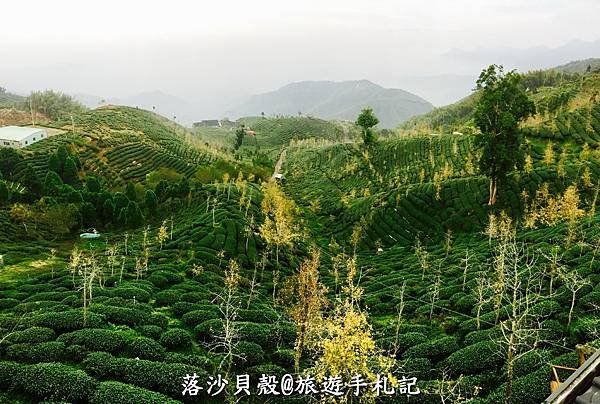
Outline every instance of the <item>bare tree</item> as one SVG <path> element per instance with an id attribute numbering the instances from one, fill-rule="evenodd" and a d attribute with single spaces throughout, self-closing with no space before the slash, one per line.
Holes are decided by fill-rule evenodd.
<path id="1" fill-rule="evenodd" d="M 543 311 L 534 309 L 537 304 L 548 300 L 550 296 L 543 291 L 544 279 L 543 274 L 535 269 L 536 257 L 522 243 L 518 243 L 514 238 L 502 240 L 498 247 L 501 252 L 495 261 L 495 265 L 502 265 L 504 277 L 503 288 L 500 298 L 501 310 L 500 332 L 496 342 L 500 345 L 502 354 L 506 362 L 506 378 L 505 403 L 509 403 L 512 395 L 513 373 L 515 361 L 535 349 L 543 342 L 542 329 L 542 323 L 545 317 Z"/>
<path id="2" fill-rule="evenodd" d="M 583 288 L 591 284 L 591 282 L 587 279 L 578 273 L 577 270 L 561 274 L 561 279 L 565 286 L 571 293 L 571 302 L 569 311 L 568 316 L 568 325 L 570 325 L 572 318 L 572 313 L 575 305 L 576 297 L 577 292 Z"/>
<path id="3" fill-rule="evenodd" d="M 465 252 L 465 256 L 461 260 L 461 264 L 463 267 L 463 275 L 462 290 L 464 291 L 465 289 L 467 277 L 469 271 L 472 265 L 471 261 L 473 256 L 470 254 L 470 250 L 467 248 Z"/>

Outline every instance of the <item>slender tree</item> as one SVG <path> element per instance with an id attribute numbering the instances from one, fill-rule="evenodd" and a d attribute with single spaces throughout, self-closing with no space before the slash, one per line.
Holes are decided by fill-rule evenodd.
<path id="1" fill-rule="evenodd" d="M 492 65 L 483 70 L 477 81 L 477 89 L 480 93 L 480 97 L 474 112 L 474 120 L 481 132 L 477 139 L 478 146 L 483 150 L 479 162 L 480 170 L 490 178 L 489 197 L 488 205 L 492 205 L 496 203 L 498 187 L 506 177 L 515 167 L 521 168 L 524 162 L 524 154 L 521 148 L 521 136 L 518 124 L 535 113 L 535 104 L 528 96 L 522 85 L 522 77 L 514 71 L 505 73 L 502 66 Z"/>

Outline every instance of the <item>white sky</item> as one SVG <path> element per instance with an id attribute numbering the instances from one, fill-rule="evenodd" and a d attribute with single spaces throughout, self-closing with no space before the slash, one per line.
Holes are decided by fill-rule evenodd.
<path id="1" fill-rule="evenodd" d="M 402 83 L 404 77 L 449 73 L 476 74 L 479 66 L 453 63 L 442 56 L 452 49 L 474 51 L 483 48 L 499 51 L 503 48 L 558 47 L 574 39 L 596 41 L 600 39 L 600 0 L 298 0 L 114 1 L 7 1 L 0 9 L 0 85 L 19 92 L 27 92 L 33 89 L 54 88 L 73 93 L 88 93 L 103 96 L 122 96 L 159 89 L 188 99 L 213 98 L 267 91 L 293 81 L 316 79 L 368 79 L 383 85 Z"/>

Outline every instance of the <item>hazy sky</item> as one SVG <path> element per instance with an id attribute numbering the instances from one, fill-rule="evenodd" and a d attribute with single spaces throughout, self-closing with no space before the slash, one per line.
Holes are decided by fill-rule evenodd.
<path id="1" fill-rule="evenodd" d="M 533 47 L 557 48 L 575 39 L 593 42 L 600 40 L 600 1 L 596 0 L 336 0 L 144 1 L 25 1 L 13 1 L 3 4 L 0 16 L 0 85 L 21 93 L 36 89 L 55 88 L 71 93 L 85 93 L 108 97 L 121 97 L 145 91 L 159 90 L 190 100 L 219 104 L 228 97 L 267 91 L 293 81 L 327 79 L 333 80 L 368 79 L 386 86 L 406 85 L 410 77 L 443 74 L 475 75 L 482 62 L 451 50 L 507 57 L 504 48 L 525 49 Z"/>

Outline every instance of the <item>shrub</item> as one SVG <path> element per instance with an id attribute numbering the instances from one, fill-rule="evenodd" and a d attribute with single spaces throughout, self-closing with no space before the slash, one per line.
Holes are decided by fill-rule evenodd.
<path id="1" fill-rule="evenodd" d="M 282 344 L 286 345 L 293 344 L 296 338 L 296 324 L 289 322 L 279 322 L 270 327 L 269 343 L 272 345 L 278 345 Z"/>
<path id="2" fill-rule="evenodd" d="M 485 341 L 490 341 L 492 337 L 496 335 L 500 331 L 497 327 L 488 329 L 473 331 L 467 334 L 464 339 L 464 345 L 471 345 L 478 342 Z"/>
<path id="3" fill-rule="evenodd" d="M 169 363 L 178 363 L 191 365 L 201 369 L 205 370 L 210 373 L 214 372 L 214 365 L 208 357 L 200 356 L 197 354 L 193 354 L 189 355 L 180 353 L 172 352 L 167 352 L 164 359 L 164 362 Z"/>
<path id="4" fill-rule="evenodd" d="M 7 335 L 5 342 L 14 343 L 35 343 L 53 341 L 56 337 L 54 330 L 44 327 L 32 327 L 22 331 L 16 331 L 11 334 Z"/>
<path id="5" fill-rule="evenodd" d="M 218 310 L 197 310 L 191 311 L 183 315 L 182 320 L 187 326 L 194 327 L 206 321 L 218 318 L 220 317 Z"/>
<path id="6" fill-rule="evenodd" d="M 175 329 L 170 329 L 163 333 L 160 337 L 160 344 L 166 348 L 171 349 L 185 348 L 189 348 L 192 344 L 192 337 L 190 333 L 184 329 L 174 328 Z"/>
<path id="7" fill-rule="evenodd" d="M 56 312 L 62 311 L 70 309 L 68 308 L 70 307 L 58 301 L 33 301 L 19 304 L 14 308 L 15 313 L 22 314 L 29 313 L 38 311 L 51 312 L 49 311 Z"/>
<path id="8" fill-rule="evenodd" d="M 294 350 L 290 349 L 279 349 L 272 354 L 272 359 L 273 363 L 284 368 L 289 369 L 293 368 L 295 361 L 295 354 Z"/>
<path id="9" fill-rule="evenodd" d="M 518 378 L 534 372 L 547 365 L 553 358 L 553 356 L 551 352 L 547 350 L 534 350 L 525 354 L 514 361 L 513 374 L 515 378 Z M 549 369 L 546 366 L 545 369 Z"/>
<path id="10" fill-rule="evenodd" d="M 155 294 L 156 304 L 160 306 L 170 306 L 179 301 L 181 292 L 177 290 L 165 290 Z"/>
<path id="11" fill-rule="evenodd" d="M 130 342 L 130 348 L 132 357 L 151 360 L 156 361 L 161 361 L 165 354 L 165 350 L 163 346 L 154 340 L 150 338 L 144 337 L 138 337 Z"/>
<path id="12" fill-rule="evenodd" d="M 467 374 L 477 374 L 483 371 L 496 369 L 502 365 L 502 358 L 499 352 L 499 348 L 497 344 L 491 341 L 481 341 L 461 349 L 451 354 L 445 361 L 449 369 L 454 375 Z"/>
<path id="13" fill-rule="evenodd" d="M 118 332 L 107 329 L 99 329 L 87 328 L 84 329 L 61 335 L 57 340 L 69 345 L 73 345 L 74 344 L 82 346 L 89 350 L 100 351 L 105 351 L 111 353 L 119 353 L 126 345 L 126 339 Z"/>
<path id="14" fill-rule="evenodd" d="M 37 343 L 32 343 L 14 344 L 8 347 L 6 352 L 6 356 L 8 359 L 26 363 L 53 362 L 60 362 L 65 356 L 65 343 L 55 341 Z"/>
<path id="15" fill-rule="evenodd" d="M 153 285 L 159 288 L 161 288 L 166 287 L 169 283 L 167 278 L 163 276 L 155 274 L 152 274 L 145 279 L 149 281 L 153 284 Z"/>
<path id="16" fill-rule="evenodd" d="M 205 342 L 211 341 L 217 336 L 222 335 L 223 331 L 223 324 L 221 319 L 213 319 L 204 322 L 195 327 L 194 331 L 195 331 L 197 338 Z"/>
<path id="17" fill-rule="evenodd" d="M 417 358 L 412 358 L 400 362 L 401 367 L 404 373 L 408 374 L 412 377 L 416 377 L 419 379 L 423 379 L 428 380 L 431 376 L 431 371 L 433 367 L 432 363 L 429 359 L 416 357 Z"/>
<path id="18" fill-rule="evenodd" d="M 458 344 L 456 338 L 451 336 L 447 336 L 432 341 L 421 343 L 410 348 L 404 353 L 404 357 L 410 358 L 415 357 L 424 357 L 436 362 L 445 357 L 458 350 Z"/>
<path id="19" fill-rule="evenodd" d="M 512 387 L 512 392 L 510 402 L 512 404 L 537 404 L 544 401 L 550 394 L 550 387 L 548 381 L 548 369 L 541 369 L 535 372 L 519 378 L 514 381 Z M 502 402 L 506 386 L 504 384 L 487 397 L 488 402 Z"/>
<path id="20" fill-rule="evenodd" d="M 274 323 L 278 320 L 279 316 L 275 311 L 271 309 L 255 310 L 249 310 L 243 309 L 238 311 L 238 317 L 239 321 L 259 323 Z"/>
<path id="21" fill-rule="evenodd" d="M 253 342 L 245 341 L 240 341 L 236 346 L 236 352 L 235 365 L 240 366 L 248 367 L 260 364 L 264 359 L 264 352 L 261 346 Z"/>
<path id="22" fill-rule="evenodd" d="M 185 293 L 181 295 L 180 301 L 193 303 L 198 302 L 204 300 L 210 300 L 211 296 L 209 292 L 207 291 L 205 292 L 191 292 Z"/>
<path id="23" fill-rule="evenodd" d="M 150 403 L 158 403 L 173 404 L 181 402 L 170 398 L 162 394 L 154 392 L 141 388 L 118 382 L 110 381 L 100 383 L 96 391 L 90 399 L 90 404 L 127 404 Z"/>
<path id="24" fill-rule="evenodd" d="M 279 366 L 271 364 L 261 364 L 248 368 L 245 372 L 249 374 L 253 378 L 259 377 L 263 374 L 270 375 L 282 376 L 282 375 L 286 374 L 286 370 Z"/>
<path id="25" fill-rule="evenodd" d="M 83 319 L 83 314 L 82 310 L 70 310 L 63 312 L 51 312 L 35 315 L 26 321 L 32 326 L 38 326 L 50 328 L 54 330 L 58 333 L 73 331 L 84 328 Z M 106 324 L 106 319 L 103 315 L 91 312 L 88 312 L 87 319 L 87 327 L 98 328 Z"/>
<path id="26" fill-rule="evenodd" d="M 148 302 L 150 298 L 150 293 L 143 289 L 137 287 L 133 287 L 128 285 L 129 286 L 122 286 L 114 288 L 106 289 L 109 296 L 114 297 L 119 297 L 130 300 L 134 299 L 138 302 Z"/>
<path id="27" fill-rule="evenodd" d="M 90 352 L 82 362 L 83 369 L 89 374 L 99 379 L 104 379 L 118 376 L 119 372 L 118 364 L 115 359 L 111 354 L 104 352 Z"/>
<path id="28" fill-rule="evenodd" d="M 408 349 L 419 344 L 423 343 L 427 341 L 427 337 L 423 334 L 419 332 L 409 332 L 404 334 L 400 334 L 396 342 L 394 337 L 392 337 L 393 342 L 397 344 L 396 345 L 398 350 L 397 355 L 399 355 L 404 352 Z"/>
<path id="29" fill-rule="evenodd" d="M 34 365 L 25 366 L 19 369 L 13 380 L 15 389 L 42 400 L 56 400 L 72 402 L 84 401 L 91 396 L 97 385 L 96 381 L 81 370 L 76 370 L 66 365 L 55 363 L 42 363 Z"/>
<path id="30" fill-rule="evenodd" d="M 252 342 L 262 346 L 267 346 L 268 342 L 271 335 L 271 331 L 272 327 L 267 324 L 259 324 L 247 322 L 240 322 L 236 324 L 238 325 L 240 339 Z"/>
<path id="31" fill-rule="evenodd" d="M 0 387 L 2 390 L 6 390 L 12 386 L 13 380 L 15 376 L 24 365 L 19 364 L 14 362 L 4 361 L 0 361 Z"/>
<path id="32" fill-rule="evenodd" d="M 1 299 L 0 300 L 0 310 L 14 307 L 15 306 L 20 303 L 20 301 L 16 299 L 10 298 L 3 298 Z"/>
<path id="33" fill-rule="evenodd" d="M 153 313 L 149 313 L 145 311 L 130 308 L 99 305 L 94 306 L 93 310 L 106 316 L 107 320 L 114 324 L 121 324 L 133 327 L 143 325 L 156 325 L 162 327 L 166 327 L 168 323 L 168 318 L 161 314 Z"/>
<path id="34" fill-rule="evenodd" d="M 531 308 L 532 315 L 536 315 L 549 317 L 550 316 L 561 311 L 562 309 L 561 305 L 557 302 L 553 300 L 546 300 L 536 304 L 536 305 Z"/>
<path id="35" fill-rule="evenodd" d="M 201 309 L 202 305 L 196 303 L 184 302 L 177 302 L 171 306 L 171 308 L 173 312 L 176 316 L 180 316 L 184 315 L 184 314 L 192 311 Z"/>
<path id="36" fill-rule="evenodd" d="M 155 325 L 144 325 L 136 328 L 137 331 L 143 336 L 155 339 L 155 340 L 159 340 L 163 331 L 164 330 L 160 327 Z"/>

